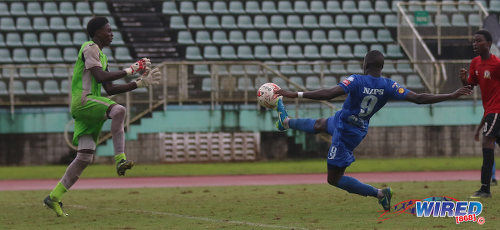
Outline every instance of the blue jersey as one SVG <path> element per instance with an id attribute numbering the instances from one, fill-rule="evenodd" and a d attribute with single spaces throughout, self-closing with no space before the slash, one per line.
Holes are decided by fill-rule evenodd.
<path id="1" fill-rule="evenodd" d="M 370 118 L 387 103 L 388 100 L 393 99 L 404 99 L 408 91 L 396 82 L 390 79 L 381 77 L 375 77 L 368 75 L 351 75 L 337 85 L 341 86 L 348 95 L 340 112 L 340 119 L 345 122 L 366 130 L 369 124 Z"/>

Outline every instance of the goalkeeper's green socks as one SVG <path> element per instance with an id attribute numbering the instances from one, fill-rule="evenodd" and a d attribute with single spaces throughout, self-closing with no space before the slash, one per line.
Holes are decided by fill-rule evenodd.
<path id="1" fill-rule="evenodd" d="M 51 192 L 49 195 L 50 195 L 51 200 L 58 202 L 60 202 L 63 195 L 65 193 L 68 191 L 65 187 L 60 181 L 56 186 Z"/>
<path id="2" fill-rule="evenodd" d="M 118 154 L 114 156 L 115 160 L 115 164 L 118 165 L 122 160 L 126 160 L 126 156 L 125 153 L 120 153 L 122 154 Z"/>

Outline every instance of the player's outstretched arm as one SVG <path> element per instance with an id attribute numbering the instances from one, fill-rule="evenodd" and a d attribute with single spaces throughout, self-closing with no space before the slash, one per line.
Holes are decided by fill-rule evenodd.
<path id="1" fill-rule="evenodd" d="M 422 93 L 418 94 L 411 91 L 408 92 L 405 99 L 408 101 L 418 104 L 431 104 L 457 98 L 464 95 L 468 95 L 472 94 L 472 87 L 470 86 L 464 86 L 464 87 L 457 89 L 455 92 L 447 94 L 432 94 Z"/>
<path id="2" fill-rule="evenodd" d="M 151 64 L 150 59 L 146 58 L 143 58 L 133 64 L 128 68 L 125 69 L 121 71 L 107 72 L 102 70 L 101 66 L 96 66 L 89 69 L 96 81 L 99 83 L 116 80 L 124 77 L 130 75 L 140 72 L 144 72 L 147 68 L 149 68 Z"/>
<path id="3" fill-rule="evenodd" d="M 343 88 L 337 85 L 337 86 L 327 89 L 321 89 L 313 91 L 301 92 L 293 92 L 281 89 L 275 92 L 279 95 L 289 98 L 295 98 L 300 97 L 300 93 L 304 99 L 305 98 L 316 100 L 327 100 L 346 94 Z"/>

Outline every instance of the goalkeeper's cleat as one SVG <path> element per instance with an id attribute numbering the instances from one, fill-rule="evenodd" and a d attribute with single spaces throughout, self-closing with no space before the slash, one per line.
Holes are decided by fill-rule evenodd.
<path id="1" fill-rule="evenodd" d="M 49 194 L 43 201 L 46 207 L 51 209 L 55 212 L 58 217 L 66 217 L 69 215 L 65 213 L 63 209 L 63 205 L 62 202 L 58 202 L 51 199 Z"/>
<path id="2" fill-rule="evenodd" d="M 498 184 L 497 180 L 496 179 L 492 179 L 491 184 L 491 186 L 497 186 Z"/>
<path id="3" fill-rule="evenodd" d="M 473 193 L 475 194 L 473 194 L 469 197 L 473 199 L 484 198 L 491 198 L 491 193 L 487 193 L 480 190 L 477 191 Z"/>
<path id="4" fill-rule="evenodd" d="M 278 115 L 278 120 L 276 123 L 276 128 L 280 131 L 286 131 L 287 129 L 284 125 L 285 120 L 288 118 L 288 115 L 284 106 L 282 99 L 282 97 L 280 97 L 277 102 L 276 111 L 277 109 Z"/>
<path id="5" fill-rule="evenodd" d="M 385 211 L 390 211 L 390 204 L 392 196 L 393 193 L 391 188 L 389 186 L 388 188 L 382 189 L 383 197 L 381 198 L 379 198 L 379 204 L 381 204 Z"/>
<path id="6" fill-rule="evenodd" d="M 116 168 L 118 176 L 124 176 L 126 171 L 127 170 L 131 169 L 134 165 L 134 161 L 122 160 L 118 163 L 117 162 Z"/>

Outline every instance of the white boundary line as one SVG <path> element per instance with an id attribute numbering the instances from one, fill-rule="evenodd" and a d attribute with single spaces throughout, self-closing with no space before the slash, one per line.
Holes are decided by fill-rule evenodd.
<path id="1" fill-rule="evenodd" d="M 258 223 L 244 221 L 228 220 L 222 220 L 213 218 L 193 216 L 167 212 L 140 210 L 121 209 L 113 208 L 99 208 L 99 210 L 103 210 L 134 213 L 144 214 L 148 214 L 174 217 L 186 219 L 196 220 L 209 222 L 245 225 L 263 228 L 285 229 L 304 230 L 309 230 L 306 228 L 290 226 L 274 225 Z M 65 205 L 65 207 L 71 207 L 79 209 L 98 209 L 96 208 L 90 208 L 86 206 L 80 205 Z M 35 204 L 28 204 L 26 203 L 21 205 L 37 206 Z"/>

